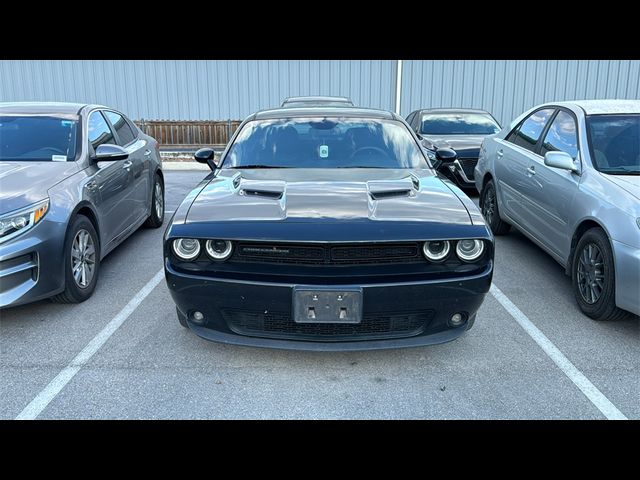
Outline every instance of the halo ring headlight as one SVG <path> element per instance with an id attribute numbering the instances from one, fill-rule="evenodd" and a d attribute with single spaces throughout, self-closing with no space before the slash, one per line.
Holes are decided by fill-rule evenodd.
<path id="1" fill-rule="evenodd" d="M 197 239 L 187 238 L 180 238 L 173 240 L 172 245 L 173 250 L 177 257 L 183 260 L 187 261 L 195 259 L 200 253 L 201 248 L 200 243 Z"/>
<path id="2" fill-rule="evenodd" d="M 459 258 L 463 261 L 467 262 L 471 262 L 476 260 L 481 257 L 484 251 L 484 241 L 477 239 L 466 239 L 457 241 L 456 249 L 456 253 Z"/>
<path id="3" fill-rule="evenodd" d="M 433 262 L 439 262 L 444 260 L 449 254 L 451 247 L 450 241 L 445 240 L 443 241 L 428 241 L 423 244 L 423 253 L 425 257 L 429 260 Z"/>
<path id="4" fill-rule="evenodd" d="M 205 246 L 206 251 L 210 258 L 217 261 L 223 261 L 229 258 L 231 255 L 233 248 L 232 242 L 227 240 L 207 240 Z"/>

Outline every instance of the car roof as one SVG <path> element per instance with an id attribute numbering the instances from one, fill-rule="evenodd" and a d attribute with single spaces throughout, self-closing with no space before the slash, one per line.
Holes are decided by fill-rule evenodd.
<path id="1" fill-rule="evenodd" d="M 331 102 L 337 102 L 352 103 L 351 99 L 347 97 L 339 96 L 294 96 L 285 98 L 282 103 L 295 102 L 324 102 L 322 101 Z"/>
<path id="2" fill-rule="evenodd" d="M 384 110 L 373 109 L 354 107 L 333 107 L 315 106 L 311 107 L 277 108 L 257 112 L 249 119 L 254 120 L 305 117 L 354 117 L 376 119 L 396 119 L 400 118 L 391 112 Z"/>
<path id="3" fill-rule="evenodd" d="M 640 113 L 640 100 L 610 99 L 600 99 L 598 100 L 593 99 L 589 100 L 576 100 L 554 103 L 554 105 L 565 106 L 577 106 L 583 109 L 587 115 L 594 114 L 607 114 L 630 113 Z"/>
<path id="4" fill-rule="evenodd" d="M 85 107 L 89 104 L 62 102 L 0 102 L 0 112 L 5 114 L 9 113 L 16 114 L 54 114 L 77 115 Z M 106 108 L 105 106 L 95 105 L 95 107 Z"/>
<path id="5" fill-rule="evenodd" d="M 429 109 L 421 109 L 420 112 L 423 113 L 445 113 L 443 114 L 450 113 L 475 113 L 486 114 L 491 115 L 488 111 L 480 109 L 462 108 L 431 108 Z"/>

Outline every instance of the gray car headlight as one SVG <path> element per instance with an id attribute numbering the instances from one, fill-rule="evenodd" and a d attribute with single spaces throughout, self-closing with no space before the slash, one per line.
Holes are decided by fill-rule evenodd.
<path id="1" fill-rule="evenodd" d="M 466 239 L 457 241 L 456 249 L 456 253 L 459 258 L 464 261 L 469 262 L 477 260 L 481 256 L 484 251 L 484 243 L 482 240 L 474 239 Z"/>
<path id="2" fill-rule="evenodd" d="M 196 258 L 199 254 L 201 249 L 199 240 L 190 238 L 178 238 L 180 239 L 175 239 L 172 243 L 173 250 L 177 257 L 183 260 L 192 260 Z"/>
<path id="3" fill-rule="evenodd" d="M 24 233 L 40 222 L 47 212 L 49 208 L 49 199 L 47 199 L 25 208 L 0 216 L 0 243 L 4 242 L 8 240 Z"/>

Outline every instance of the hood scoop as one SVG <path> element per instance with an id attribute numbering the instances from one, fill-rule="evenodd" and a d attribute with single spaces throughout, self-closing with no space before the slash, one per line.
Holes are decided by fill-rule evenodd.
<path id="1" fill-rule="evenodd" d="M 398 180 L 367 181 L 367 189 L 370 197 L 374 200 L 382 200 L 391 198 L 408 197 L 414 196 L 419 189 L 419 183 L 418 179 L 411 176 Z"/>
<path id="2" fill-rule="evenodd" d="M 259 197 L 277 200 L 281 199 L 283 197 L 285 190 L 285 182 L 276 180 L 271 181 L 249 180 L 241 178 L 239 182 L 237 180 L 234 182 L 234 186 L 239 189 L 239 194 L 243 196 L 252 197 Z"/>

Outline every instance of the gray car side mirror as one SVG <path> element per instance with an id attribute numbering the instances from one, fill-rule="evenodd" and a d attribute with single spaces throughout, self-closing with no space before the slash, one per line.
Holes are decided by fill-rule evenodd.
<path id="1" fill-rule="evenodd" d="M 97 161 L 117 161 L 126 159 L 129 157 L 129 153 L 125 149 L 120 146 L 111 144 L 102 144 L 97 147 L 94 159 Z"/>
<path id="2" fill-rule="evenodd" d="M 568 153 L 561 151 L 550 151 L 545 154 L 544 159 L 545 165 L 556 168 L 567 170 L 573 172 L 577 172 L 578 170 L 576 166 L 572 157 Z"/>

